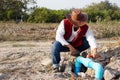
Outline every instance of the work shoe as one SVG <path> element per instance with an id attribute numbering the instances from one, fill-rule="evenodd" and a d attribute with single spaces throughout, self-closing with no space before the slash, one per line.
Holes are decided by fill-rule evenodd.
<path id="1" fill-rule="evenodd" d="M 59 67 L 55 67 L 57 68 L 53 68 L 53 73 L 55 73 L 59 72 Z"/>

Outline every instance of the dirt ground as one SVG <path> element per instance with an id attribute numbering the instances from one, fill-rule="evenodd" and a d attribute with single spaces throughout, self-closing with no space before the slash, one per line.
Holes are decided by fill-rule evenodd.
<path id="1" fill-rule="evenodd" d="M 51 44 L 52 46 L 51 41 L 16 41 L 9 41 L 5 42 L 0 42 L 0 80 L 55 80 L 55 78 L 56 77 L 52 76 L 50 69 L 51 71 L 51 69 L 45 66 L 41 65 L 41 61 L 48 57 L 50 57 L 51 53 L 50 54 Z M 99 51 L 104 50 L 110 48 L 115 45 L 117 41 L 111 40 L 113 41 L 103 40 L 97 40 Z M 58 80 L 57 78 L 56 80 Z"/>

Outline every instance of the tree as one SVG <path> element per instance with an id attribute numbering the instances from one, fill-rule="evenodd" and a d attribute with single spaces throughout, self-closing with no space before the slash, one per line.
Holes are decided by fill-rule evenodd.
<path id="1" fill-rule="evenodd" d="M 87 9 L 83 9 L 84 11 L 88 13 L 89 17 L 89 20 L 93 22 L 105 20 L 120 20 L 120 18 L 119 14 L 120 8 L 115 4 L 108 3 L 110 2 L 107 0 L 104 1 L 100 1 L 102 2 L 96 4 L 94 3 L 86 8 Z"/>
<path id="2" fill-rule="evenodd" d="M 29 22 L 34 22 L 39 23 L 37 22 L 43 23 L 47 22 L 48 16 L 49 14 L 50 16 L 50 13 L 48 9 L 43 7 L 44 8 L 39 8 L 35 9 L 35 11 L 31 13 L 28 19 Z"/>
<path id="3" fill-rule="evenodd" d="M 28 22 L 32 22 L 43 23 L 55 23 L 59 22 L 65 17 L 68 12 L 68 10 L 53 10 L 42 7 L 43 8 L 38 8 L 33 12 L 31 13 L 28 19 Z"/>
<path id="4" fill-rule="evenodd" d="M 8 20 L 15 19 L 13 20 L 20 19 L 21 19 L 21 16 L 24 15 L 27 10 L 27 4 L 33 3 L 36 1 L 32 0 L 0 0 L 0 12 L 1 14 L 0 15 L 2 15 L 3 17 L 0 16 L 0 21 L 1 20 Z"/>

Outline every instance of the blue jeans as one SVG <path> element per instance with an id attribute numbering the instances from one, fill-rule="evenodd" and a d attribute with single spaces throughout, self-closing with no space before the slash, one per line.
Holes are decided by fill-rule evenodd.
<path id="1" fill-rule="evenodd" d="M 55 41 L 52 46 L 51 53 L 52 56 L 52 60 L 53 64 L 59 64 L 60 60 L 61 60 L 60 56 L 60 52 L 66 52 L 70 51 L 68 47 L 62 46 L 62 44 L 60 42 L 56 41 Z M 80 46 L 76 48 L 77 52 L 78 56 L 79 54 L 79 53 L 89 48 L 90 47 L 88 42 L 85 37 L 84 39 L 83 37 L 83 44 Z"/>

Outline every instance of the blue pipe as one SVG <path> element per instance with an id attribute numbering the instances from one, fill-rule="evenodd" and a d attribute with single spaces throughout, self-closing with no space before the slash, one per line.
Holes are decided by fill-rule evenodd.
<path id="1" fill-rule="evenodd" d="M 81 65 L 83 64 L 85 66 L 89 68 L 91 68 L 95 70 L 95 79 L 98 80 L 102 80 L 103 76 L 104 70 L 101 64 L 95 62 L 90 58 L 85 58 L 80 56 L 76 58 L 75 67 L 75 73 L 78 77 L 78 73 L 79 73 L 81 69 Z"/>

